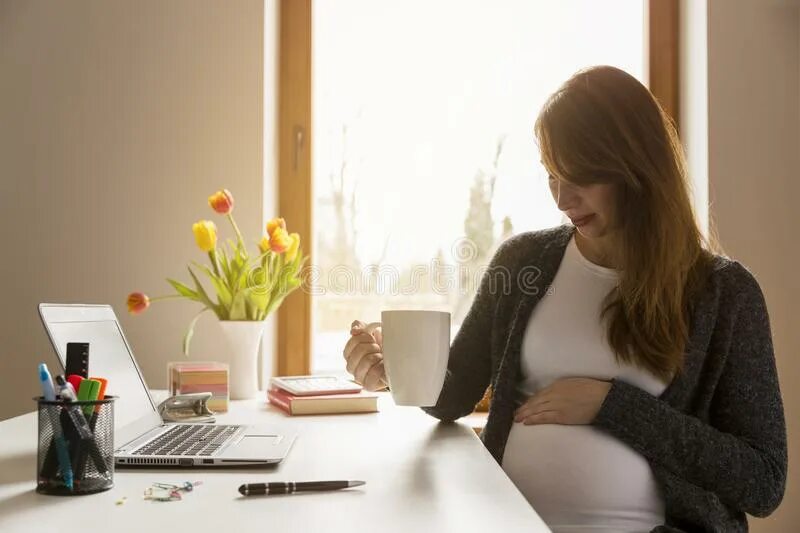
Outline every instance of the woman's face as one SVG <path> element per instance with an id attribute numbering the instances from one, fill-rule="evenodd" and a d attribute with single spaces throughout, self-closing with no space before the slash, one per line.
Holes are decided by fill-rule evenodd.
<path id="1" fill-rule="evenodd" d="M 598 238 L 609 234 L 613 231 L 614 217 L 614 197 L 615 185 L 602 183 L 583 185 L 574 184 L 550 175 L 549 184 L 551 192 L 559 210 L 565 213 L 583 236 L 589 238 Z"/>

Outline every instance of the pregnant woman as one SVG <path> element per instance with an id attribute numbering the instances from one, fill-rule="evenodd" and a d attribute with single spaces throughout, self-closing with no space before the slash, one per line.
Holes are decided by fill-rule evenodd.
<path id="1" fill-rule="evenodd" d="M 674 127 L 649 91 L 633 77 L 613 67 L 596 67 L 577 73 L 547 100 L 534 127 L 554 201 L 573 223 L 518 235 L 504 242 L 494 256 L 450 350 L 447 376 L 436 405 L 422 409 L 445 422 L 471 413 L 489 384 L 494 392 L 482 442 L 553 532 L 747 532 L 746 513 L 763 518 L 774 511 L 783 498 L 787 472 L 786 430 L 767 309 L 759 283 L 744 265 L 723 255 L 701 235 L 691 206 L 684 156 Z M 370 391 L 385 388 L 380 328 L 370 329 L 355 320 L 344 353 L 348 371 Z"/>

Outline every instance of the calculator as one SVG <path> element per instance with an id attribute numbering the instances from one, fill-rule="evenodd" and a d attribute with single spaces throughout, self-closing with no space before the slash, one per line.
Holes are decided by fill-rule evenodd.
<path id="1" fill-rule="evenodd" d="M 341 377 L 335 376 L 315 375 L 313 376 L 298 376 L 274 377 L 270 379 L 271 385 L 281 388 L 297 396 L 355 393 L 362 391 L 362 386 L 354 382 Z"/>

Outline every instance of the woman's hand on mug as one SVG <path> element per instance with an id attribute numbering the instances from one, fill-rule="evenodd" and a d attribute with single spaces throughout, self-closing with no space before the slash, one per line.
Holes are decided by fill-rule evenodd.
<path id="1" fill-rule="evenodd" d="M 377 322 L 366 325 L 362 321 L 355 320 L 351 326 L 351 337 L 346 344 L 342 353 L 347 363 L 347 371 L 353 375 L 356 382 L 362 385 L 366 390 L 371 391 L 383 390 L 387 387 L 387 383 L 383 360 L 381 323 Z"/>

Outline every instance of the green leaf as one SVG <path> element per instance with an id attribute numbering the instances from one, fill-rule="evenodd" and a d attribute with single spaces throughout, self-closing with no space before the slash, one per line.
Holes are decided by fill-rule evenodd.
<path id="1" fill-rule="evenodd" d="M 220 247 L 220 253 L 218 257 L 220 261 L 220 265 L 222 272 L 223 276 L 228 280 L 230 270 L 229 261 L 227 254 L 224 247 Z"/>
<path id="2" fill-rule="evenodd" d="M 219 271 L 219 267 L 217 257 L 216 249 L 213 249 L 208 252 L 209 259 L 215 274 L 215 275 L 219 276 L 220 275 Z"/>
<path id="3" fill-rule="evenodd" d="M 303 265 L 309 257 L 303 255 L 299 250 L 298 253 L 294 261 L 294 268 L 296 272 L 299 272 Z"/>
<path id="4" fill-rule="evenodd" d="M 221 316 L 219 306 L 212 302 L 199 280 L 190 266 L 186 266 L 190 274 L 195 283 L 197 293 L 202 303 L 215 312 L 215 314 L 221 319 L 225 319 Z"/>
<path id="5" fill-rule="evenodd" d="M 240 275 L 237 280 L 238 282 L 238 289 L 244 289 L 250 287 L 262 286 L 266 278 L 266 274 L 263 268 L 259 264 L 257 259 L 253 261 L 246 260 L 244 264 Z"/>
<path id="6" fill-rule="evenodd" d="M 240 291 L 235 294 L 230 308 L 229 316 L 228 320 L 247 320 L 246 316 L 245 297 L 245 291 Z"/>
<path id="7" fill-rule="evenodd" d="M 270 301 L 266 309 L 265 314 L 268 315 L 274 311 L 282 303 L 286 296 L 285 292 L 284 294 L 276 295 L 276 297 Z"/>
<path id="8" fill-rule="evenodd" d="M 197 321 L 202 313 L 209 309 L 205 306 L 200 312 L 196 314 L 190 322 L 187 331 L 184 336 L 182 346 L 184 355 L 188 357 L 189 353 L 189 344 L 193 336 L 193 331 Z"/>
<path id="9" fill-rule="evenodd" d="M 267 274 L 265 269 L 259 266 L 252 269 L 249 277 L 248 278 L 248 289 L 250 289 L 250 298 L 254 299 L 255 302 L 259 302 L 271 292 L 268 283 Z M 259 307 L 263 307 L 260 303 L 256 303 Z"/>
<path id="10" fill-rule="evenodd" d="M 216 275 L 207 267 L 193 262 L 194 265 L 204 271 L 211 281 L 215 288 L 220 305 L 226 309 L 230 307 L 232 296 L 230 291 L 226 284 L 224 279 Z"/>
<path id="11" fill-rule="evenodd" d="M 214 284 L 221 306 L 225 307 L 226 309 L 230 307 L 232 300 L 232 295 L 222 279 L 212 279 L 212 283 Z"/>
<path id="12" fill-rule="evenodd" d="M 232 257 L 230 264 L 230 268 L 229 285 L 234 290 L 239 285 L 239 281 L 247 265 L 237 253 Z"/>
<path id="13" fill-rule="evenodd" d="M 296 277 L 290 277 L 283 281 L 281 286 L 277 287 L 270 300 L 266 308 L 266 314 L 269 314 L 279 307 L 287 296 L 301 285 L 301 280 Z"/>
<path id="14" fill-rule="evenodd" d="M 200 301 L 198 294 L 190 288 L 183 284 L 175 280 L 167 278 L 167 281 L 176 291 L 180 295 L 195 301 Z"/>
<path id="15" fill-rule="evenodd" d="M 226 259 L 228 264 L 227 269 L 226 278 L 228 286 L 232 288 L 235 287 L 240 271 L 242 264 L 239 252 L 235 243 L 231 239 L 227 239 L 227 243 L 230 248 L 230 255 L 226 255 Z"/>
<path id="16" fill-rule="evenodd" d="M 254 303 L 252 299 L 245 296 L 244 301 L 245 301 L 246 315 L 249 321 L 256 320 L 257 316 L 258 310 Z"/>
<path id="17" fill-rule="evenodd" d="M 266 271 L 262 267 L 258 266 L 251 270 L 251 273 L 248 279 L 250 280 L 249 286 L 256 288 L 261 288 L 265 286 L 266 280 Z"/>
<path id="18" fill-rule="evenodd" d="M 231 248 L 232 254 L 232 258 L 241 255 L 242 249 L 242 244 L 241 246 L 239 242 L 237 242 L 232 239 L 228 238 L 226 241 L 230 248 Z"/>
<path id="19" fill-rule="evenodd" d="M 248 258 L 247 259 L 247 254 L 245 249 L 243 243 L 237 243 L 239 242 L 234 243 L 231 239 L 227 239 L 234 253 L 235 251 L 234 256 L 238 261 L 242 262 L 246 262 Z"/>
<path id="20" fill-rule="evenodd" d="M 247 265 L 242 271 L 241 275 L 239 276 L 237 290 L 243 290 L 247 288 L 249 284 L 248 281 L 249 275 L 250 277 L 251 269 Z"/>
<path id="21" fill-rule="evenodd" d="M 248 301 L 250 301 L 254 307 L 260 310 L 266 309 L 270 299 L 270 292 L 260 287 L 252 287 L 247 289 L 248 293 Z"/>

